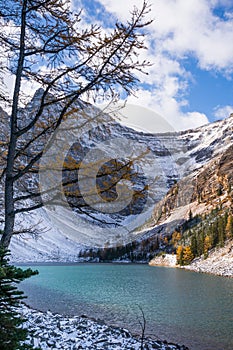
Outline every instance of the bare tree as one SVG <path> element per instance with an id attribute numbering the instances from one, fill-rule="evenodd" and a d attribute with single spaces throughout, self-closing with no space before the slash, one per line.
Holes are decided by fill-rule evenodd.
<path id="1" fill-rule="evenodd" d="M 145 48 L 144 41 L 145 27 L 152 22 L 145 19 L 150 9 L 145 1 L 140 9 L 134 8 L 131 14 L 131 19 L 125 23 L 116 23 L 114 28 L 111 32 L 107 32 L 95 25 L 86 25 L 81 22 L 82 15 L 81 11 L 77 13 L 70 11 L 70 0 L 3 0 L 0 4 L 0 23 L 1 27 L 0 38 L 1 49 L 0 80 L 3 81 L 5 74 L 11 74 L 15 77 L 12 97 L 8 96 L 3 87 L 0 91 L 0 99 L 10 111 L 8 118 L 4 115 L 9 123 L 9 128 L 5 123 L 4 139 L 0 141 L 5 150 L 1 154 L 1 179 L 4 184 L 4 232 L 1 239 L 1 244 L 4 248 L 8 247 L 14 231 L 15 220 L 18 213 L 31 211 L 41 206 L 41 201 L 34 204 L 29 199 L 39 198 L 40 194 L 37 187 L 28 188 L 22 180 L 38 172 L 38 162 L 42 156 L 44 150 L 37 146 L 44 143 L 44 139 L 53 134 L 68 115 L 77 112 L 75 103 L 81 98 L 91 97 L 93 101 L 98 97 L 105 99 L 113 98 L 120 89 L 128 95 L 133 92 L 138 82 L 136 75 L 137 71 L 143 72 L 148 62 L 139 60 L 139 51 Z M 24 88 L 24 84 L 31 82 L 40 88 L 37 93 L 33 103 L 28 102 L 29 98 Z M 21 192 L 16 194 L 15 188 L 21 181 Z"/>
<path id="2" fill-rule="evenodd" d="M 141 306 L 138 305 L 139 308 L 141 312 L 142 318 L 142 320 L 139 319 L 139 323 L 141 328 L 141 339 L 140 350 L 143 350 L 144 348 L 145 333 L 146 327 L 146 320 L 144 312 Z"/>

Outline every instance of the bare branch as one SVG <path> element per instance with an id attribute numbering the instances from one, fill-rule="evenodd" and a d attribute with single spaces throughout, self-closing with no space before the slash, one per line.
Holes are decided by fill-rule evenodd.
<path id="1" fill-rule="evenodd" d="M 139 322 L 141 329 L 141 343 L 140 350 L 144 350 L 144 342 L 145 336 L 146 324 L 146 320 L 144 312 L 141 306 L 139 305 L 137 305 L 141 312 L 142 318 L 142 322 L 139 318 Z"/>

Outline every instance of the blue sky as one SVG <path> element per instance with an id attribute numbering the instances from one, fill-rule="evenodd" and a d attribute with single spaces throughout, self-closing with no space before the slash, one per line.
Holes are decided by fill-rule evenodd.
<path id="1" fill-rule="evenodd" d="M 203 112 L 207 115 L 209 120 L 213 121 L 220 118 L 219 116 L 215 116 L 216 110 L 225 106 L 231 105 L 233 106 L 233 86 L 232 75 L 227 78 L 220 72 L 213 70 L 207 71 L 209 70 L 200 69 L 197 65 L 196 61 L 191 58 L 185 64 L 185 68 L 190 71 L 195 80 L 193 83 L 190 83 L 187 97 L 189 101 L 189 105 L 183 109 L 185 109 L 188 111 L 194 110 L 198 110 Z M 222 117 L 224 119 L 224 113 Z M 226 118 L 229 115 L 225 115 Z M 232 111 L 233 114 L 233 107 Z"/>
<path id="2" fill-rule="evenodd" d="M 148 29 L 148 33 L 146 38 L 148 50 L 141 53 L 142 58 L 148 58 L 153 65 L 149 70 L 149 77 L 139 76 L 142 81 L 136 98 L 130 96 L 127 103 L 148 108 L 163 117 L 177 130 L 201 125 L 219 119 L 226 118 L 233 110 L 233 0 L 150 0 L 151 12 L 148 18 L 153 18 L 154 22 Z M 97 22 L 107 29 L 112 27 L 116 20 L 126 21 L 134 5 L 140 8 L 143 0 L 73 0 L 73 7 L 78 8 L 83 7 L 86 22 Z M 130 114 L 130 124 L 134 124 L 133 116 Z M 151 121 L 145 128 L 150 132 Z M 141 124 L 145 127 L 143 119 Z"/>

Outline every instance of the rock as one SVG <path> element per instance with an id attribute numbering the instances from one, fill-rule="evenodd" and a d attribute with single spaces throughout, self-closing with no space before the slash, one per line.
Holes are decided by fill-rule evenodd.
<path id="1" fill-rule="evenodd" d="M 68 317 L 56 314 L 52 314 L 51 312 L 44 313 L 31 309 L 22 303 L 20 309 L 18 310 L 27 320 L 24 324 L 23 328 L 28 328 L 30 333 L 26 343 L 31 344 L 35 347 L 39 347 L 43 350 L 53 349 L 72 350 L 82 349 L 89 350 L 141 350 L 141 341 L 140 337 L 133 336 L 126 329 L 108 326 L 102 322 L 97 321 L 82 317 Z M 180 346 L 175 344 L 152 340 L 146 337 L 143 344 L 145 350 L 150 350 L 154 349 L 163 350 L 188 350 L 188 348 L 184 346 Z"/>
<path id="2" fill-rule="evenodd" d="M 176 254 L 163 254 L 159 256 L 157 256 L 150 261 L 149 264 L 151 266 L 160 266 L 175 267 L 177 263 L 176 258 Z"/>

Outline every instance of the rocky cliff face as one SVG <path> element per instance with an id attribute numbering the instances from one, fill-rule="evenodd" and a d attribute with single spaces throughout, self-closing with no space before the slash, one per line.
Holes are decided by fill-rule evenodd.
<path id="1" fill-rule="evenodd" d="M 233 145 L 231 145 L 220 155 L 218 154 L 193 173 L 181 179 L 181 180 L 171 187 L 167 194 L 155 207 L 154 213 L 153 217 L 157 224 L 171 220 L 175 212 L 180 212 L 180 220 L 184 219 L 188 219 L 188 215 L 191 209 L 193 215 L 207 213 L 220 204 L 226 207 L 233 208 L 233 177 L 232 173 L 233 163 Z M 186 207 L 186 211 L 182 210 Z"/>
<path id="2" fill-rule="evenodd" d="M 232 239 L 233 235 L 232 221 L 233 205 L 233 177 L 232 173 L 233 163 L 233 146 L 231 145 L 220 155 L 216 155 L 215 157 L 200 168 L 192 175 L 185 177 L 179 182 L 170 188 L 167 194 L 155 207 L 153 216 L 154 222 L 151 229 L 148 230 L 147 235 L 152 238 L 154 234 L 160 233 L 163 237 L 167 237 L 169 242 L 168 247 L 174 244 L 173 249 L 179 245 L 184 247 L 185 245 L 190 247 L 195 258 L 190 265 L 184 267 L 190 270 L 214 274 L 229 277 L 233 277 L 233 243 Z M 180 238 L 179 243 L 174 243 L 172 236 L 173 232 L 179 232 Z M 159 264 L 158 257 L 152 260 L 151 264 Z"/>

